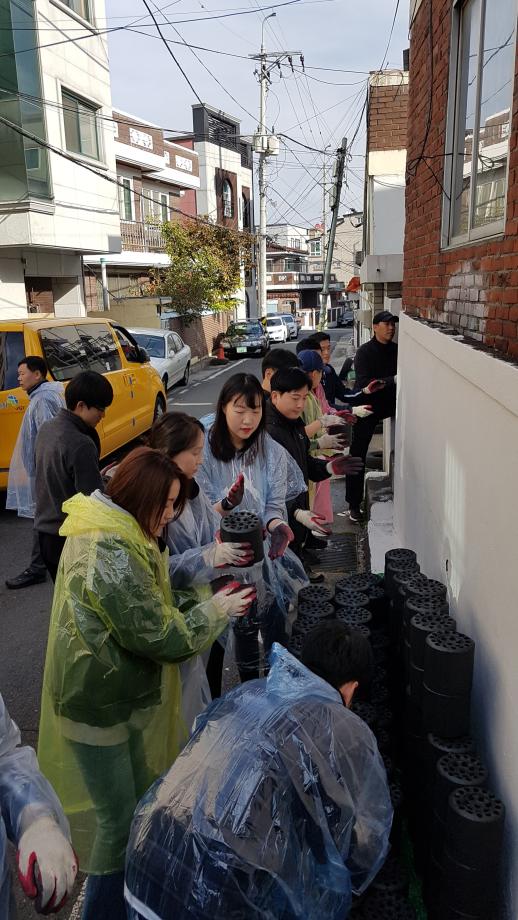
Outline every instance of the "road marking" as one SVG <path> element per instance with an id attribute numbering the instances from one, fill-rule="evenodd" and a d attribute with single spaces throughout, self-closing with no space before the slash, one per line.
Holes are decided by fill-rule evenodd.
<path id="1" fill-rule="evenodd" d="M 210 376 L 206 378 L 202 382 L 204 383 L 214 379 L 221 374 L 226 372 L 238 366 L 248 360 L 247 358 L 244 358 L 232 363 L 230 366 L 225 367 Z"/>
<path id="2" fill-rule="evenodd" d="M 214 402 L 175 402 L 174 405 L 177 406 L 212 406 Z"/>

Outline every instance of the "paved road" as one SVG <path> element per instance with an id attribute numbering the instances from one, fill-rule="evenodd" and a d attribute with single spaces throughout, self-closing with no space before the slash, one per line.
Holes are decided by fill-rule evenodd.
<path id="1" fill-rule="evenodd" d="M 5 511 L 0 509 L 0 607 L 1 627 L 0 662 L 0 688 L 9 711 L 20 727 L 24 741 L 36 747 L 37 739 L 41 687 L 52 596 L 51 581 L 18 591 L 10 591 L 5 588 L 5 579 L 22 570 L 29 561 L 32 525 L 30 521 L 20 519 L 12 512 Z M 244 359 L 235 361 L 223 367 L 207 367 L 193 372 L 189 386 L 169 390 L 168 407 L 182 410 L 199 418 L 212 411 L 225 381 L 235 372 L 255 374 L 260 377 L 260 359 Z M 28 920 L 37 916 L 31 907 L 19 900 L 19 920 Z M 59 916 L 76 918 L 73 905 L 69 905 Z M 331 330 L 333 339 L 343 338 L 344 332 Z M 291 341 L 286 347 L 294 351 L 296 343 Z M 0 494 L 0 503 L 3 507 L 3 499 Z"/>

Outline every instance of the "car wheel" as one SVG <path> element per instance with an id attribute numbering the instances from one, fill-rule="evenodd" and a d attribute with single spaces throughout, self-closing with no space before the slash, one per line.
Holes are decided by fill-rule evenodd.
<path id="1" fill-rule="evenodd" d="M 188 362 L 185 368 L 184 374 L 181 380 L 180 379 L 180 384 L 184 386 L 188 384 L 190 375 L 190 362 Z"/>
<path id="2" fill-rule="evenodd" d="M 162 394 L 158 394 L 156 398 L 153 417 L 153 422 L 160 418 L 164 414 L 166 410 L 165 401 Z"/>
<path id="3" fill-rule="evenodd" d="M 167 393 L 168 385 L 168 375 L 166 374 L 164 374 L 162 378 L 162 380 L 164 387 L 164 388 Z"/>

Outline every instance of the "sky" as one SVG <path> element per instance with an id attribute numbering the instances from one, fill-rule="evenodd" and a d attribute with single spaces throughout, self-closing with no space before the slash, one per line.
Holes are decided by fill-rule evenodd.
<path id="1" fill-rule="evenodd" d="M 120 28 L 109 33 L 109 45 L 113 106 L 168 129 L 183 132 L 192 130 L 192 105 L 200 100 L 241 119 L 241 134 L 252 134 L 258 125 L 259 87 L 254 71 L 257 63 L 248 57 L 260 50 L 262 21 L 273 10 L 277 15 L 263 24 L 266 51 L 290 51 L 304 54 L 304 73 L 297 55 L 292 61 L 297 68 L 293 74 L 288 64 L 273 74 L 267 98 L 267 125 L 295 140 L 282 139 L 280 156 L 268 160 L 268 222 L 288 222 L 310 227 L 322 219 L 323 152 L 328 148 L 326 160 L 330 180 L 333 156 L 343 136 L 356 138 L 351 148 L 341 200 L 341 213 L 362 208 L 365 123 L 360 117 L 366 94 L 368 73 L 382 65 L 396 8 L 396 19 L 384 67 L 402 68 L 403 51 L 408 45 L 408 0 L 307 0 L 299 0 L 276 8 L 277 0 L 147 0 L 167 40 L 179 43 L 169 45 L 189 80 L 190 86 L 161 40 L 143 0 L 106 0 L 106 29 Z M 209 48 L 192 52 L 183 42 Z"/>

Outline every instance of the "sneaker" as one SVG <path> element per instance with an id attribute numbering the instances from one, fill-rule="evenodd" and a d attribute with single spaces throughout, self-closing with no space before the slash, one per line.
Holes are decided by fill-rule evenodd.
<path id="1" fill-rule="evenodd" d="M 307 572 L 308 578 L 310 584 L 319 584 L 324 582 L 325 576 L 321 573 L 316 574 L 312 572 Z"/>
<path id="2" fill-rule="evenodd" d="M 44 582 L 46 579 L 46 572 L 35 572 L 29 568 L 14 578 L 6 579 L 5 584 L 8 589 L 18 589 Z"/>
<path id="3" fill-rule="evenodd" d="M 347 513 L 349 519 L 351 523 L 358 524 L 362 523 L 362 512 L 358 509 L 349 508 Z"/>

